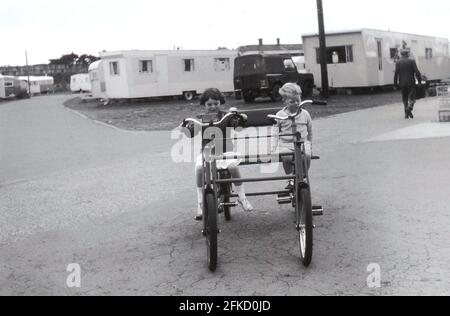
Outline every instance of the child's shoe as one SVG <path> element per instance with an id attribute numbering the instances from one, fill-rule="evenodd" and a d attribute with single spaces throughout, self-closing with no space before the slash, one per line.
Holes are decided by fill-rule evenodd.
<path id="1" fill-rule="evenodd" d="M 202 221 L 203 219 L 203 205 L 201 204 L 198 205 L 197 214 L 195 218 L 195 221 Z"/>
<path id="2" fill-rule="evenodd" d="M 255 210 L 247 198 L 244 199 L 238 199 L 238 202 L 241 206 L 245 212 L 251 212 Z"/>

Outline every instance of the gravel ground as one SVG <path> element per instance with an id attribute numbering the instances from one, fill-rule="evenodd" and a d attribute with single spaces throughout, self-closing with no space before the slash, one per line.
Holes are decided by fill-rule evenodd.
<path id="1" fill-rule="evenodd" d="M 313 202 L 324 206 L 325 215 L 315 219 L 313 264 L 307 270 L 300 265 L 292 209 L 289 205 L 278 206 L 273 197 L 251 198 L 257 211 L 245 214 L 240 208 L 233 209 L 233 221 L 228 223 L 220 218 L 219 267 L 214 275 L 207 270 L 205 242 L 201 234 L 201 224 L 193 221 L 196 205 L 193 163 L 174 163 L 170 150 L 176 141 L 166 131 L 130 132 L 94 123 L 61 106 L 70 96 L 45 96 L 2 104 L 0 110 L 0 148 L 8 149 L 0 152 L 0 295 L 256 295 L 450 295 L 450 221 L 448 180 L 450 176 L 450 131 L 446 135 L 428 135 L 437 117 L 438 100 L 430 98 L 417 103 L 415 120 L 404 120 L 400 103 L 316 120 L 314 151 L 323 158 L 314 162 L 311 171 Z M 68 288 L 66 267 L 72 263 L 80 264 L 81 271 L 81 288 Z M 367 281 L 371 264 L 379 265 L 381 288 L 370 288 Z M 286 184 L 280 183 L 249 184 L 247 192 L 276 189 Z M 242 168 L 243 177 L 257 177 L 262 174 L 257 166 Z M 411 131 L 407 136 L 418 136 L 414 139 L 404 139 L 404 130 Z"/>
<path id="2" fill-rule="evenodd" d="M 83 114 L 92 119 L 112 125 L 122 129 L 151 131 L 160 130 L 171 130 L 178 126 L 183 119 L 194 116 L 203 110 L 198 104 L 198 100 L 191 102 L 176 100 L 163 100 L 139 102 L 126 102 L 116 103 L 108 106 L 100 105 L 95 102 L 83 101 L 82 97 L 76 97 L 64 103 L 66 106 Z M 331 96 L 327 106 L 312 105 L 306 108 L 314 118 L 326 117 L 342 113 L 368 108 L 401 102 L 401 98 L 398 92 L 390 91 L 364 95 L 335 95 Z M 272 102 L 265 99 L 257 100 L 256 104 L 248 105 L 241 101 L 236 100 L 231 96 L 226 100 L 228 101 L 226 107 L 236 107 L 243 110 L 248 109 L 281 107 L 281 104 Z"/>

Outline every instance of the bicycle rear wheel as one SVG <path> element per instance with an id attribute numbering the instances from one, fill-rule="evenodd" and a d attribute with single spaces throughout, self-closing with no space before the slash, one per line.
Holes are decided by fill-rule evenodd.
<path id="1" fill-rule="evenodd" d="M 311 264 L 313 251 L 313 218 L 311 196 L 310 190 L 307 188 L 299 188 L 297 194 L 298 194 L 296 206 L 296 227 L 298 234 L 299 247 L 301 260 L 303 265 L 307 267 Z"/>

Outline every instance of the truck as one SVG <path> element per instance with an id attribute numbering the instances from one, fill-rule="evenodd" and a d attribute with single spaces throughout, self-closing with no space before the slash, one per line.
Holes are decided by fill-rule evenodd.
<path id="1" fill-rule="evenodd" d="M 285 83 L 297 83 L 302 89 L 303 97 L 307 98 L 312 96 L 314 85 L 314 77 L 311 73 L 307 73 L 297 68 L 296 64 L 290 55 L 284 54 L 253 54 L 238 57 L 235 59 L 234 72 L 234 81 L 235 95 L 238 100 L 243 98 L 246 103 L 253 103 L 257 97 L 270 97 L 274 102 L 278 102 L 282 99 L 278 91 Z"/>

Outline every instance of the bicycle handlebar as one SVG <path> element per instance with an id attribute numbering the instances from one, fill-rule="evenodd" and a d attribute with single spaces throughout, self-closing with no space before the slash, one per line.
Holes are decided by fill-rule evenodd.
<path id="1" fill-rule="evenodd" d="M 181 127 L 187 127 L 188 124 L 191 123 L 201 127 L 218 127 L 231 118 L 236 117 L 243 118 L 241 119 L 247 120 L 247 118 L 245 114 L 239 114 L 236 112 L 230 112 L 225 115 L 220 121 L 216 122 L 203 123 L 196 119 L 190 118 L 185 119 L 182 124 Z"/>
<path id="2" fill-rule="evenodd" d="M 283 121 L 296 118 L 302 112 L 303 108 L 304 105 L 308 103 L 313 103 L 313 101 L 311 100 L 306 100 L 302 102 L 301 103 L 298 108 L 297 112 L 286 117 L 282 117 L 275 115 L 268 115 L 268 118 L 271 119 Z"/>

